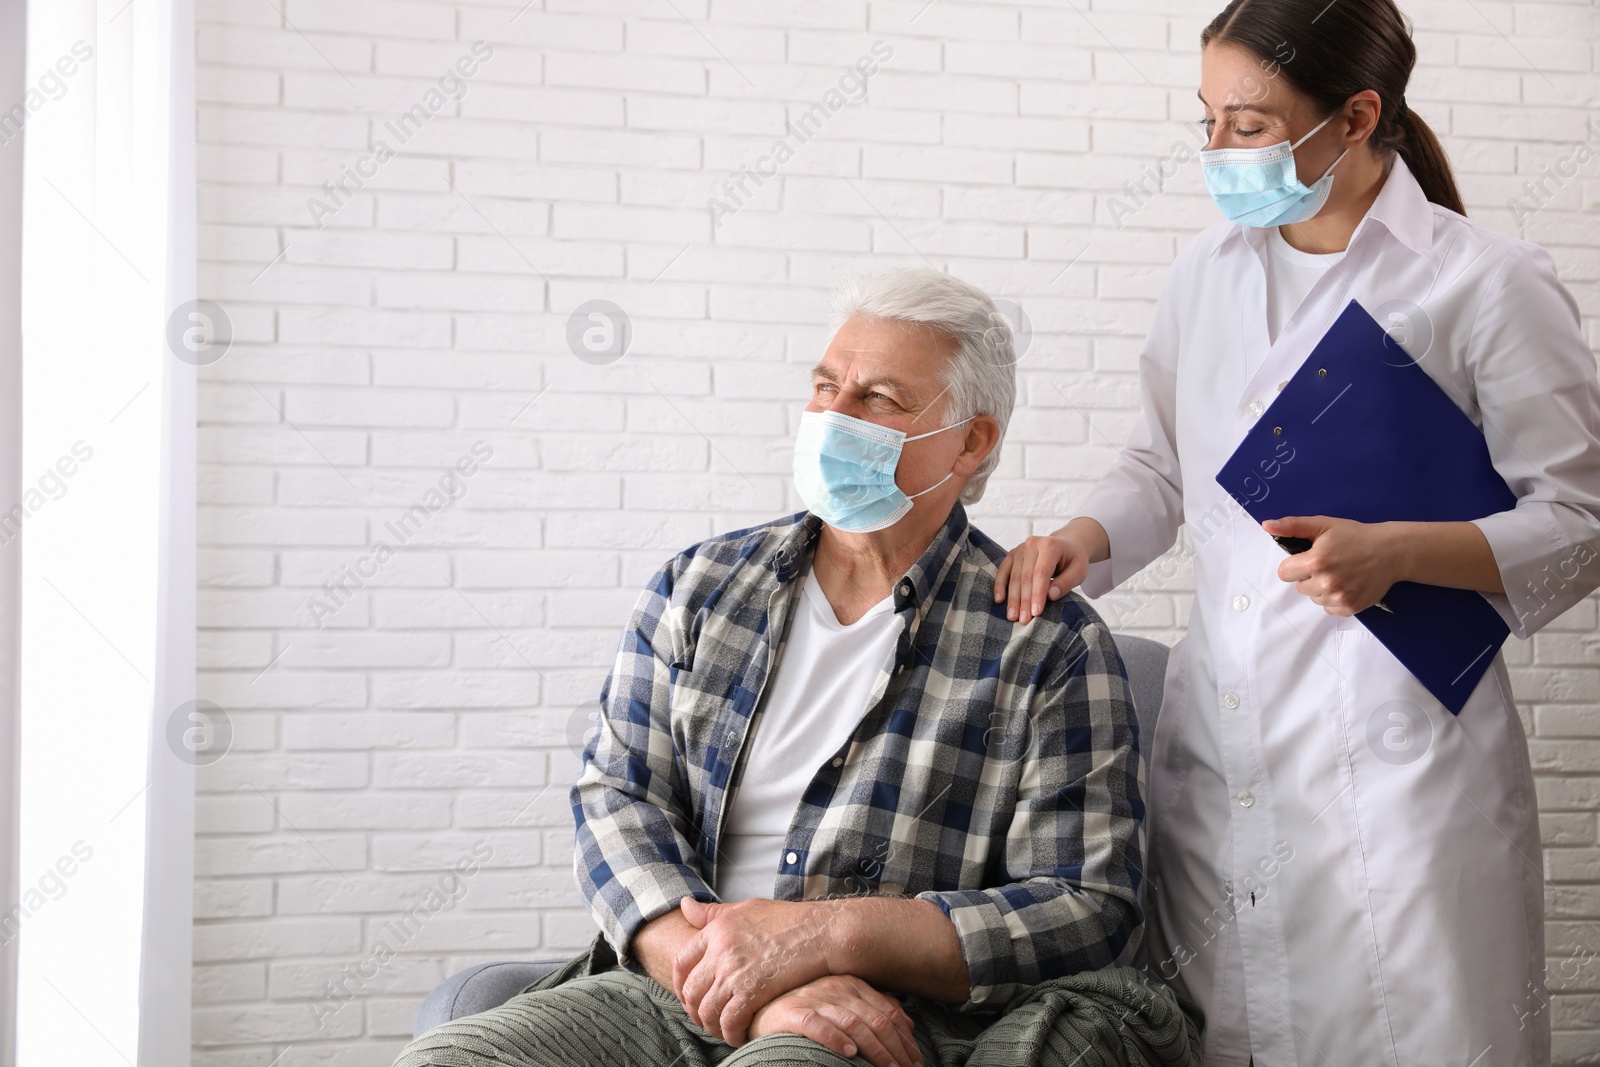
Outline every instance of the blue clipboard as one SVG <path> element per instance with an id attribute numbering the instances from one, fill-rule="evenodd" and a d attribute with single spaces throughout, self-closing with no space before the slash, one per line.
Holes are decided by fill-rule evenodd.
<path id="1" fill-rule="evenodd" d="M 1220 485 L 1258 522 L 1290 515 L 1325 515 L 1362 521 L 1467 521 L 1515 507 L 1517 497 L 1493 466 L 1484 435 L 1442 389 L 1357 301 L 1351 300 L 1215 477 Z M 1392 613 L 1371 606 L 1354 616 L 1451 712 L 1458 714 L 1510 632 L 1497 610 L 1479 592 L 1399 581 L 1382 597 Z"/>

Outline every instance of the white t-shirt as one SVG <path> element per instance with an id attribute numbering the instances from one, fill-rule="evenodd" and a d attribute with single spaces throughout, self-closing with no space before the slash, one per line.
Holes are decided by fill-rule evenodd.
<path id="1" fill-rule="evenodd" d="M 1290 317 L 1319 278 L 1343 257 L 1343 251 L 1324 254 L 1308 253 L 1292 247 L 1282 236 L 1279 227 L 1271 227 L 1265 240 L 1269 251 L 1267 267 L 1267 309 L 1270 341 L 1275 342 Z"/>
<path id="2" fill-rule="evenodd" d="M 844 744 L 867 711 L 866 703 L 880 671 L 891 658 L 902 623 L 893 610 L 893 593 L 849 626 L 841 624 L 813 572 L 805 577 L 782 655 L 767 683 L 768 693 L 747 746 L 739 784 L 730 799 L 716 875 L 716 892 L 725 903 L 773 895 L 786 837 L 804 791 L 822 764 Z"/>

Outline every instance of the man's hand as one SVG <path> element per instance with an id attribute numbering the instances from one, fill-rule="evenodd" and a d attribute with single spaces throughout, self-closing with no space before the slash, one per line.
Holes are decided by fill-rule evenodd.
<path id="1" fill-rule="evenodd" d="M 754 898 L 730 904 L 707 904 L 685 896 L 679 903 L 684 918 L 698 930 L 677 953 L 673 962 L 673 987 L 691 1018 L 710 1034 L 734 1045 L 741 1044 L 755 1012 L 778 996 L 835 971 L 833 955 L 834 926 L 839 914 L 838 902 L 788 901 Z"/>
<path id="2" fill-rule="evenodd" d="M 852 975 L 826 975 L 781 995 L 756 1011 L 747 1031 L 751 1039 L 782 1032 L 806 1036 L 848 1059 L 860 1053 L 876 1067 L 921 1067 L 923 1060 L 913 1033 L 913 1023 L 899 1002 Z"/>

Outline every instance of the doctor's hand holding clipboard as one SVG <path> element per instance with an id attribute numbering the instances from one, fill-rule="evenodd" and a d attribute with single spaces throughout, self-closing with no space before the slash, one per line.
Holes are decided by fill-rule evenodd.
<path id="1" fill-rule="evenodd" d="M 994 599 L 1021 625 L 1073 588 L 1100 598 L 1169 550 L 1185 527 L 1195 589 L 1186 633 L 1174 649 L 1149 757 L 1145 967 L 1190 994 L 1206 1012 L 1205 1063 L 1242 1066 L 1471 1064 L 1532 1067 L 1550 1060 L 1539 828 L 1527 745 L 1498 643 L 1448 675 L 1469 680 L 1453 714 L 1363 622 L 1383 599 L 1400 626 L 1405 588 L 1451 589 L 1492 610 L 1500 631 L 1526 640 L 1600 585 L 1600 386 L 1575 305 L 1546 250 L 1467 219 L 1444 148 L 1405 99 L 1417 52 L 1394 0 L 1234 0 L 1201 34 L 1197 107 L 1209 137 L 1199 164 L 1223 218 L 1184 247 L 1168 273 L 1139 362 L 1142 412 L 1126 445 L 1065 526 L 1014 548 L 998 573 Z M 1503 509 L 1443 522 L 1299 511 L 1251 515 L 1217 478 L 1296 374 L 1350 369 L 1306 361 L 1352 302 L 1394 338 L 1397 352 L 1471 423 L 1468 437 L 1510 492 Z M 1298 456 L 1289 437 L 1254 459 L 1261 476 L 1291 485 Z M 1463 444 L 1438 441 L 1433 459 L 1447 475 L 1472 460 Z M 1364 432 L 1354 404 L 1330 443 Z M 1310 540 L 1307 550 L 1287 555 L 1277 537 Z"/>

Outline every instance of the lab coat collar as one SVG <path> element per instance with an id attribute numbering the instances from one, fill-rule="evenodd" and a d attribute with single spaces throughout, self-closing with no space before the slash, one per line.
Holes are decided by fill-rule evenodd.
<path id="1" fill-rule="evenodd" d="M 1367 232 L 1380 227 L 1405 246 L 1424 258 L 1431 253 L 1433 242 L 1433 208 L 1408 166 L 1397 152 L 1391 155 L 1388 176 L 1370 208 L 1353 233 L 1348 247 L 1353 248 L 1364 239 Z M 1259 254 L 1265 255 L 1266 229 L 1235 224 L 1210 253 L 1214 257 L 1233 240 L 1242 240 Z"/>

